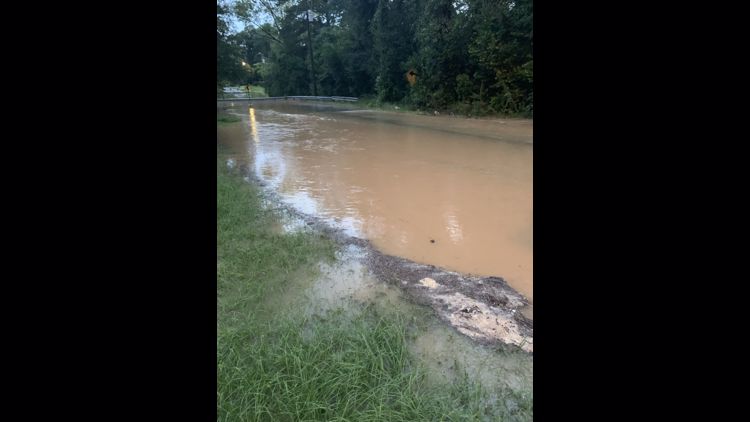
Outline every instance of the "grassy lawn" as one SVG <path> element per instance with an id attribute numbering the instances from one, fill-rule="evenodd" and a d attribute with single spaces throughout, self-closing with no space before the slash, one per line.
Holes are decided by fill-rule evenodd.
<path id="1" fill-rule="evenodd" d="M 249 93 L 251 97 L 268 97 L 267 93 L 263 87 L 259 85 L 250 85 L 250 89 Z M 245 84 L 241 86 L 237 86 L 233 88 L 240 88 L 242 95 L 247 95 L 248 93 L 247 89 Z M 232 98 L 234 94 L 230 93 L 224 94 L 225 98 Z"/>

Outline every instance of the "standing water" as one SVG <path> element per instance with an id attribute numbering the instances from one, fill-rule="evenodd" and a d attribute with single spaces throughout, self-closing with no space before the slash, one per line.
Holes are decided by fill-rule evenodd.
<path id="1" fill-rule="evenodd" d="M 281 102 L 233 107 L 229 110 L 243 118 L 243 125 L 219 126 L 219 139 L 233 151 L 236 162 L 252 167 L 256 175 L 300 211 L 321 217 L 352 235 L 368 239 L 384 253 L 459 272 L 483 276 L 500 276 L 533 303 L 532 187 L 533 129 L 530 120 L 479 120 L 338 109 L 311 105 Z M 532 319 L 534 310 L 530 307 L 523 312 Z"/>

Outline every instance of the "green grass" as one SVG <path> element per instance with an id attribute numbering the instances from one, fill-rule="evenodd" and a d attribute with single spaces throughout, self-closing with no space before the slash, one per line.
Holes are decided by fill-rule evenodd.
<path id="1" fill-rule="evenodd" d="M 435 385 L 427 381 L 425 370 L 408 351 L 410 325 L 399 313 L 385 315 L 372 305 L 346 316 L 341 309 L 324 315 L 308 316 L 294 309 L 270 308 L 265 304 L 272 295 L 283 293 L 297 277 L 309 277 L 315 274 L 315 262 L 333 259 L 335 248 L 331 241 L 312 231 L 283 234 L 271 229 L 278 217 L 263 208 L 260 193 L 256 187 L 244 182 L 236 170 L 228 170 L 221 157 L 217 162 L 217 332 L 217 420 L 222 421 L 441 421 L 478 420 L 528 420 L 532 418 L 531 399 L 507 392 L 495 393 L 495 401 L 487 399 L 493 396 L 467 379 L 447 385 Z M 503 404 L 507 398 L 519 404 L 511 413 Z"/>
<path id="2" fill-rule="evenodd" d="M 236 172 L 230 172 L 221 159 L 217 164 L 218 169 L 217 180 L 217 274 L 220 324 L 229 320 L 252 321 L 258 308 L 262 308 L 264 299 L 274 292 L 282 291 L 293 277 L 299 277 L 300 273 L 322 259 L 333 259 L 334 245 L 322 236 L 306 232 L 291 234 L 281 234 L 271 230 L 278 218 L 262 208 L 260 193 L 256 187 L 244 182 Z"/>
<path id="3" fill-rule="evenodd" d="M 339 321 L 335 315 L 322 319 L 294 321 L 290 319 L 255 330 L 242 330 L 222 337 L 218 350 L 218 413 L 220 421 L 299 421 L 304 420 L 379 421 L 497 420 L 504 416 L 509 420 L 531 418 L 528 408 L 516 414 L 504 413 L 504 407 L 484 405 L 484 393 L 480 387 L 466 380 L 447 386 L 429 385 L 423 369 L 416 365 L 406 345 L 405 323 L 399 319 L 380 317 L 369 309 L 353 320 Z"/>
<path id="4" fill-rule="evenodd" d="M 251 85 L 250 88 L 249 95 L 254 98 L 261 97 L 268 97 L 264 87 L 259 85 Z M 222 98 L 226 98 L 228 99 L 233 98 L 233 95 L 224 93 L 222 89 L 217 89 L 217 97 Z M 247 90 L 246 85 L 235 86 L 240 89 L 242 94 L 248 94 Z"/>
<path id="5" fill-rule="evenodd" d="M 408 114 L 425 115 L 435 115 L 435 110 L 440 115 L 450 115 L 467 118 L 486 118 L 491 119 L 495 118 L 512 119 L 531 119 L 534 117 L 529 113 L 496 113 L 483 106 L 478 103 L 469 104 L 465 103 L 454 103 L 449 105 L 447 109 L 423 108 L 416 107 L 404 101 L 395 103 L 389 102 L 382 102 L 373 96 L 363 96 L 357 101 L 353 103 L 362 108 Z"/>
<path id="6" fill-rule="evenodd" d="M 268 96 L 265 90 L 262 86 L 258 85 L 251 85 L 250 90 L 250 95 L 253 97 L 266 97 Z M 243 89 L 244 91 L 244 87 L 243 85 Z"/>
<path id="7" fill-rule="evenodd" d="M 405 103 L 380 102 L 376 97 L 370 96 L 364 96 L 359 98 L 359 100 L 353 103 L 360 107 L 373 110 L 391 111 L 394 112 L 412 114 L 430 114 L 426 111 L 422 110 L 418 110 L 410 105 Z"/>
<path id="8" fill-rule="evenodd" d="M 234 123 L 242 121 L 240 120 L 242 119 L 237 116 L 223 113 L 217 113 L 217 122 L 222 123 Z"/>

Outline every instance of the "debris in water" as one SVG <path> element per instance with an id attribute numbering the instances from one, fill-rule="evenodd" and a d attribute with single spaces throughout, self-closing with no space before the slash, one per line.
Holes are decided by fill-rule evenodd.
<path id="1" fill-rule="evenodd" d="M 430 278 L 424 278 L 419 281 L 423 286 L 433 289 L 436 288 L 440 286 L 434 279 Z"/>

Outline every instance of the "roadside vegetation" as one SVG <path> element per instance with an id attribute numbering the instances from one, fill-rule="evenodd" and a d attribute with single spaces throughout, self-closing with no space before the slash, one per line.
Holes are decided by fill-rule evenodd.
<path id="1" fill-rule="evenodd" d="M 399 107 L 475 116 L 494 115 L 533 117 L 533 0 L 355 0 L 316 1 L 260 0 L 222 0 L 217 5 L 217 82 L 219 86 L 247 84 L 262 85 L 270 96 L 307 95 L 373 97 L 378 105 L 391 104 Z M 244 29 L 238 32 L 232 30 L 231 21 L 244 23 Z"/>

